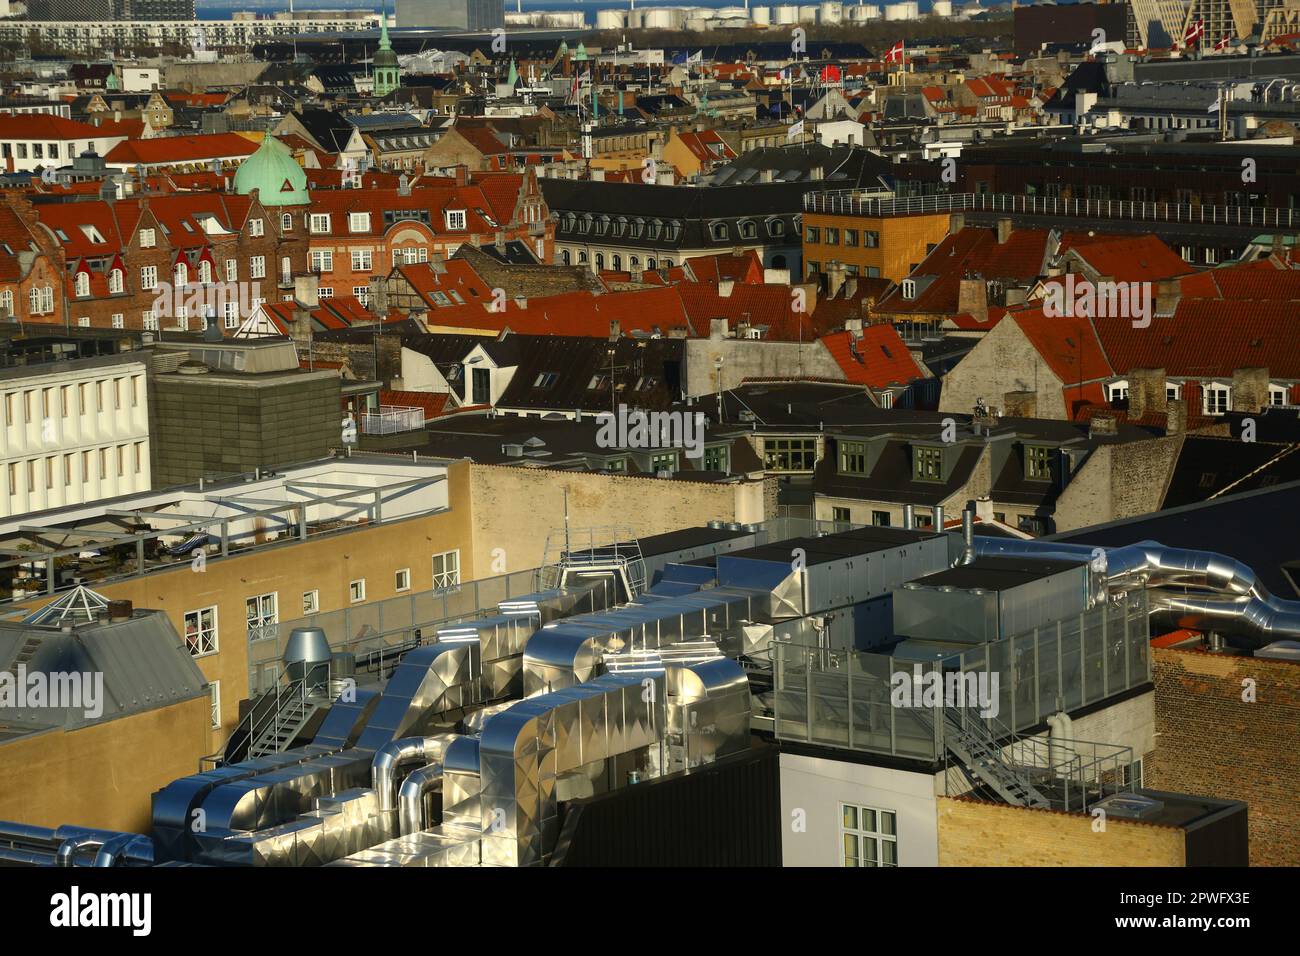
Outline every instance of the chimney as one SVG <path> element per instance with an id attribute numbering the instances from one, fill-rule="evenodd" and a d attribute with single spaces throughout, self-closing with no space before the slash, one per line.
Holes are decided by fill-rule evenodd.
<path id="1" fill-rule="evenodd" d="M 107 612 L 109 620 L 113 622 L 118 622 L 129 620 L 133 614 L 133 603 L 129 600 L 112 600 L 107 603 Z"/>
<path id="2" fill-rule="evenodd" d="M 810 171 L 809 178 L 813 181 L 819 181 L 824 179 L 824 170 L 822 166 L 815 166 Z"/>
<path id="3" fill-rule="evenodd" d="M 605 182 L 605 170 L 602 168 L 593 168 L 590 172 L 590 180 L 594 182 Z"/>
<path id="4" fill-rule="evenodd" d="M 319 307 L 319 273 L 309 272 L 293 276 L 294 286 L 294 300 L 295 304 L 310 311 Z"/>
<path id="5" fill-rule="evenodd" d="M 1186 401 L 1181 399 L 1167 400 L 1167 416 L 1166 431 L 1168 435 L 1180 434 L 1186 432 L 1188 415 Z"/>
<path id="6" fill-rule="evenodd" d="M 398 194 L 401 196 L 409 196 L 411 193 L 409 177 L 404 173 L 400 175 L 398 183 Z"/>
<path id="7" fill-rule="evenodd" d="M 1161 279 L 1157 281 L 1155 301 L 1155 313 L 1159 316 L 1168 316 L 1174 314 L 1181 294 L 1181 287 L 1178 279 Z"/>
<path id="8" fill-rule="evenodd" d="M 773 182 L 774 176 L 774 170 L 770 169 L 761 169 L 759 176 L 759 183 L 769 183 Z"/>
<path id="9" fill-rule="evenodd" d="M 1235 369 L 1233 373 L 1232 390 L 1232 411 L 1257 413 L 1269 405 L 1269 368 L 1253 367 Z"/>
<path id="10" fill-rule="evenodd" d="M 861 317 L 850 317 L 845 320 L 844 326 L 846 331 L 850 332 L 852 339 L 856 341 L 862 337 L 863 325 L 863 321 Z"/>
<path id="11" fill-rule="evenodd" d="M 1128 377 L 1129 384 L 1128 415 L 1131 420 L 1141 419 L 1149 415 L 1164 415 L 1167 409 L 1166 372 L 1164 368 L 1141 368 L 1130 370 Z"/>
<path id="12" fill-rule="evenodd" d="M 729 298 L 733 293 L 735 283 L 733 279 L 724 279 L 719 281 L 718 286 L 718 296 L 724 298 Z"/>
<path id="13" fill-rule="evenodd" d="M 1114 436 L 1118 434 L 1118 418 L 1108 415 L 1094 415 L 1089 421 L 1089 439 L 1101 436 Z"/>
<path id="14" fill-rule="evenodd" d="M 720 340 L 728 337 L 729 326 L 727 318 L 712 318 L 710 321 L 710 339 L 715 340 Z"/>
<path id="15" fill-rule="evenodd" d="M 950 223 L 949 230 L 950 234 L 956 234 L 965 228 L 965 216 L 963 212 L 955 212 L 950 214 Z"/>
<path id="16" fill-rule="evenodd" d="M 611 342 L 617 342 L 621 336 L 621 326 L 619 320 L 611 320 L 608 340 Z"/>
<path id="17" fill-rule="evenodd" d="M 1037 392 L 1023 390 L 1004 393 L 1003 409 L 1005 417 L 1018 418 L 1037 418 Z"/>
<path id="18" fill-rule="evenodd" d="M 463 165 L 457 165 L 454 169 L 454 177 L 456 186 L 461 187 L 469 185 L 469 171 L 467 166 Z"/>
<path id="19" fill-rule="evenodd" d="M 969 313 L 979 322 L 984 323 L 988 321 L 988 308 L 987 287 L 982 277 L 962 278 L 959 285 L 958 313 Z"/>
<path id="20" fill-rule="evenodd" d="M 826 266 L 827 284 L 827 298 L 832 299 L 838 294 L 845 281 L 846 270 L 844 264 L 838 261 L 833 261 Z"/>
<path id="21" fill-rule="evenodd" d="M 999 218 L 996 223 L 997 241 L 999 245 L 1005 244 L 1009 239 L 1013 230 L 1012 220 L 1008 218 Z"/>

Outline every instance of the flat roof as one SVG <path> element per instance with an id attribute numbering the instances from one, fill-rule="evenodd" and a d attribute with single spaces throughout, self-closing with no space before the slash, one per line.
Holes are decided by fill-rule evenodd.
<path id="1" fill-rule="evenodd" d="M 997 591 L 1007 590 L 1081 566 L 1087 562 L 1062 559 L 1049 559 L 995 556 L 980 557 L 974 564 L 961 565 L 936 572 L 909 583 L 927 587 L 948 587 Z"/>

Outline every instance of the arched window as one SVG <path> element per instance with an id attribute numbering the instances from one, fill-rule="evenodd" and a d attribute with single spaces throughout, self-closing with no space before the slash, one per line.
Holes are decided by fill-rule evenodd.
<path id="1" fill-rule="evenodd" d="M 212 283 L 212 268 L 210 262 L 204 260 L 199 263 L 199 281 L 204 284 Z"/>
<path id="2" fill-rule="evenodd" d="M 597 253 L 595 257 L 595 263 L 597 271 L 603 271 L 605 267 L 605 257 L 603 253 Z"/>
<path id="3" fill-rule="evenodd" d="M 109 274 L 109 290 L 110 294 L 121 294 L 124 290 L 124 272 L 120 269 L 112 269 Z"/>
<path id="4" fill-rule="evenodd" d="M 561 255 L 562 263 L 567 266 L 571 264 L 571 255 L 569 250 L 565 249 L 566 250 L 562 250 Z"/>
<path id="5" fill-rule="evenodd" d="M 79 272 L 75 275 L 74 282 L 75 295 L 79 297 L 85 297 L 90 295 L 90 278 L 88 273 L 84 272 Z"/>
<path id="6" fill-rule="evenodd" d="M 188 268 L 186 262 L 178 262 L 174 268 L 173 285 L 178 288 L 188 284 Z"/>
<path id="7" fill-rule="evenodd" d="M 618 254 L 614 254 L 612 257 L 612 267 L 614 271 L 622 271 L 622 257 Z"/>
<path id="8" fill-rule="evenodd" d="M 282 231 L 287 232 L 292 231 L 293 223 L 292 215 L 288 213 L 283 213 L 281 219 Z"/>
<path id="9" fill-rule="evenodd" d="M 755 239 L 757 232 L 756 224 L 750 220 L 744 220 L 739 225 L 740 236 L 744 239 Z"/>
<path id="10" fill-rule="evenodd" d="M 586 264 L 588 261 L 588 254 L 584 251 L 580 251 L 578 255 L 578 260 L 579 264 Z"/>

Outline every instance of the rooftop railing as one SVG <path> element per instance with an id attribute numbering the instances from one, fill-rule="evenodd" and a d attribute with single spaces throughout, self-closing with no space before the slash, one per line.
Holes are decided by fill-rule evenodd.
<path id="1" fill-rule="evenodd" d="M 946 213 L 967 211 L 1031 215 L 1269 228 L 1293 228 L 1300 223 L 1300 210 L 1269 207 L 1221 206 L 1115 200 L 1071 199 L 1005 194 L 954 193 L 903 198 L 881 199 L 859 190 L 837 190 L 806 193 L 803 198 L 805 212 L 874 217 Z"/>
<path id="2" fill-rule="evenodd" d="M 424 409 L 417 406 L 380 406 L 379 412 L 362 412 L 359 421 L 361 432 L 365 434 L 378 435 L 392 434 L 423 429 L 425 421 Z"/>

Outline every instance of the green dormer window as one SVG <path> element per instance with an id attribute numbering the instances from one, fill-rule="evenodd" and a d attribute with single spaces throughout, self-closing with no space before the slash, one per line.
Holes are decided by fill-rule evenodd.
<path id="1" fill-rule="evenodd" d="M 929 447 L 916 447 L 914 458 L 914 476 L 916 480 L 927 481 L 941 481 L 943 476 L 942 449 Z"/>
<path id="2" fill-rule="evenodd" d="M 867 475 L 867 461 L 866 444 L 862 442 L 850 442 L 846 441 L 840 443 L 840 470 L 842 474 L 861 475 Z"/>
<path id="3" fill-rule="evenodd" d="M 1050 480 L 1052 476 L 1051 464 L 1053 450 L 1046 446 L 1025 446 L 1025 479 L 1044 481 Z"/>

